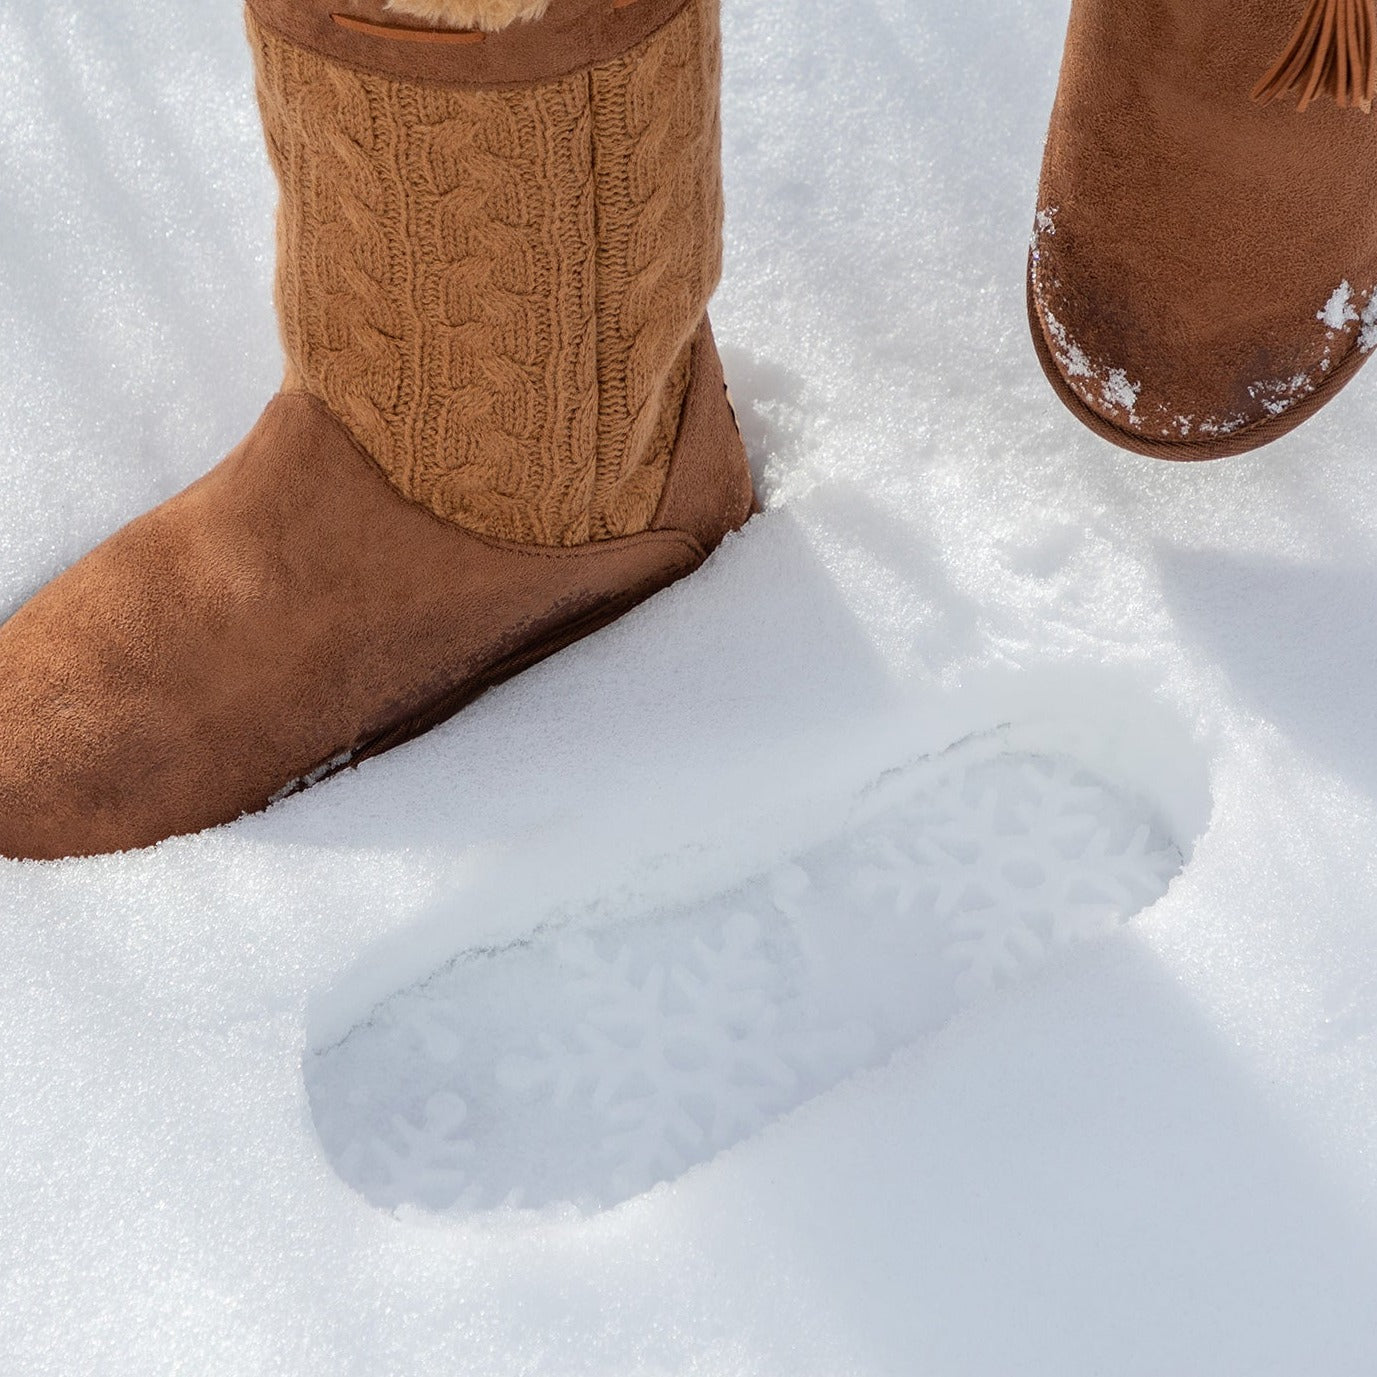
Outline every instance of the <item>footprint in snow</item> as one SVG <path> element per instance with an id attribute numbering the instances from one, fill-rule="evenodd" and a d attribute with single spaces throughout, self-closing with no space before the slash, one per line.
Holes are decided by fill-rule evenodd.
<path id="1" fill-rule="evenodd" d="M 709 904 L 591 934 L 567 934 L 457 960 L 423 984 L 395 995 L 338 1044 L 306 1059 L 307 1086 L 320 1139 L 338 1173 L 375 1205 L 459 1212 L 570 1201 L 590 1210 L 615 1205 L 712 1157 L 845 1078 L 944 1024 L 970 998 L 1030 974 L 1068 946 L 1112 930 L 1158 900 L 1183 865 L 1182 853 L 1151 806 L 1065 756 L 1016 753 L 995 737 L 973 740 L 881 780 L 842 835 Z"/>

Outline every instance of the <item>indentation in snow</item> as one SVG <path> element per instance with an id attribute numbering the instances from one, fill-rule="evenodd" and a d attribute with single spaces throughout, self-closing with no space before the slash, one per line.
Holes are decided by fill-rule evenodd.
<path id="1" fill-rule="evenodd" d="M 716 1155 L 847 1076 L 945 1023 L 964 1000 L 1033 972 L 1061 949 L 1111 930 L 1162 896 L 1183 859 L 1151 806 L 1065 757 L 1003 752 L 984 738 L 885 779 L 844 834 L 712 903 L 598 932 L 583 931 L 461 960 L 420 986 L 394 996 L 339 1044 L 307 1060 L 305 1073 L 321 1141 L 340 1174 L 375 1204 L 458 1211 L 570 1201 L 591 1209 L 623 1201 Z"/>

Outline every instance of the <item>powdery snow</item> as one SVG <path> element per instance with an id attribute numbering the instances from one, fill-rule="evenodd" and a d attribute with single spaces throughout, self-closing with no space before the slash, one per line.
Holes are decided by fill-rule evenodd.
<path id="1" fill-rule="evenodd" d="M 1358 310 L 1353 306 L 1353 289 L 1346 279 L 1334 291 L 1317 317 L 1331 330 L 1341 331 L 1350 323 L 1358 321 L 1360 317 Z"/>
<path id="2" fill-rule="evenodd" d="M 1127 411 L 1131 416 L 1136 405 L 1142 386 L 1130 381 L 1125 370 L 1117 368 L 1110 371 L 1103 385 L 1103 394 L 1106 404 Z"/>
<path id="3" fill-rule="evenodd" d="M 1367 354 L 1377 347 L 1377 289 L 1369 290 L 1366 302 L 1359 311 L 1357 304 L 1358 299 L 1349 283 L 1345 280 L 1333 293 L 1317 316 L 1330 330 L 1341 331 L 1354 322 L 1359 324 L 1357 343 L 1362 353 Z M 1327 357 L 1323 367 L 1328 368 Z"/>
<path id="4" fill-rule="evenodd" d="M 49 866 L 0 864 L 1 1354 L 13 1373 L 808 1374 L 1346 1374 L 1366 1371 L 1377 1343 L 1377 868 L 1376 391 L 1365 377 L 1298 433 L 1262 453 L 1212 465 L 1167 466 L 1108 449 L 1066 416 L 1039 373 L 1023 322 L 1023 269 L 1065 7 L 1037 0 L 958 6 L 726 0 L 727 267 L 714 318 L 769 509 L 692 580 L 483 701 L 431 736 L 226 829 L 136 855 Z M 0 246 L 0 614 L 116 525 L 205 470 L 253 421 L 281 371 L 270 307 L 272 200 L 235 7 L 127 0 L 60 8 L 0 0 Z M 1012 923 L 1027 857 L 970 845 L 985 834 L 957 807 L 948 861 L 992 903 L 931 898 L 929 790 L 888 872 L 867 891 L 862 863 L 818 861 L 869 843 L 867 801 L 993 740 L 994 798 L 1032 760 L 1084 773 L 1111 844 L 1181 859 L 1082 932 L 1064 895 Z M 681 941 L 679 967 L 722 990 L 660 1073 L 705 1139 L 629 1174 L 559 1152 L 560 1120 L 542 1106 L 582 1028 L 622 1007 Z M 465 1141 L 527 1205 L 418 1185 L 404 1154 L 394 1198 L 343 1149 L 415 1086 L 421 1146 Z M 1064 948 L 961 1005 L 923 944 L 981 912 L 989 951 Z M 452 1085 L 498 1068 L 531 1127 L 525 1136 Z M 535 1030 L 548 1012 L 555 1061 L 512 1047 L 485 1061 L 464 1048 L 487 1029 Z M 425 1058 L 450 1070 L 427 1088 L 398 1015 L 434 995 Z M 766 1047 L 795 1076 L 739 1077 L 740 1051 Z M 1089 851 L 1070 833 L 1059 863 L 1040 852 L 1050 894 Z M 575 1078 L 569 1110 L 595 1153 L 607 1141 Z M 661 1002 L 618 1045 L 640 1061 Z M 527 987 L 503 954 L 526 952 L 546 976 Z M 815 1032 L 878 1027 L 873 1049 Z M 1034 815 L 1012 811 L 1003 845 L 1020 847 Z M 760 1031 L 762 989 L 782 1020 Z"/>
<path id="5" fill-rule="evenodd" d="M 1365 353 L 1370 353 L 1377 345 L 1377 289 L 1373 290 L 1360 316 L 1359 348 Z"/>
<path id="6" fill-rule="evenodd" d="M 1101 400 L 1106 407 L 1126 413 L 1130 421 L 1136 420 L 1135 411 L 1142 384 L 1131 381 L 1125 369 L 1102 363 L 1095 364 L 1086 352 L 1072 337 L 1068 329 L 1057 317 L 1039 291 L 1041 317 L 1045 321 L 1054 355 L 1061 370 L 1069 378 L 1087 378 L 1099 384 Z M 1035 214 L 1029 266 L 1036 286 L 1043 259 L 1040 241 L 1043 236 L 1055 236 L 1057 208 L 1038 208 Z"/>

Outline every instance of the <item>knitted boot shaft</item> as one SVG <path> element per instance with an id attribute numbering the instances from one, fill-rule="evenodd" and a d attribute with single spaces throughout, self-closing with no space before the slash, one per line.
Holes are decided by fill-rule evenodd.
<path id="1" fill-rule="evenodd" d="M 446 520 L 491 538 L 565 547 L 648 530 L 661 497 L 688 379 L 689 344 L 721 271 L 718 0 L 691 0 L 628 53 L 522 86 L 453 84 L 370 70 L 297 44 L 249 15 L 268 150 L 280 183 L 278 305 L 287 360 L 287 390 L 308 392 L 326 404 L 401 493 Z"/>

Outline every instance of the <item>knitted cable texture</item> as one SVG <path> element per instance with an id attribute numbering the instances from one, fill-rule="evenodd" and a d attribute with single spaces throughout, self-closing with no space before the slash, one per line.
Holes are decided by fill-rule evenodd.
<path id="1" fill-rule="evenodd" d="M 472 89 L 408 83 L 353 69 L 294 45 L 249 19 L 269 154 L 280 181 L 278 300 L 290 390 L 306 390 L 329 406 L 400 491 L 444 519 L 493 538 L 565 547 L 648 530 L 662 493 L 687 385 L 689 344 L 720 272 L 721 198 L 719 166 L 717 0 L 697 0 L 630 54 L 568 77 L 519 89 Z"/>

